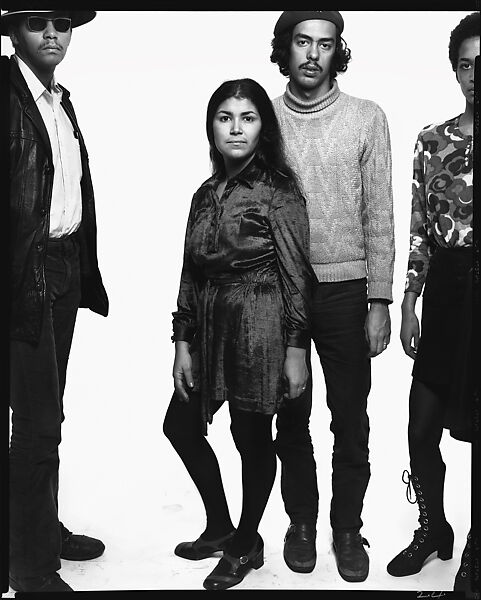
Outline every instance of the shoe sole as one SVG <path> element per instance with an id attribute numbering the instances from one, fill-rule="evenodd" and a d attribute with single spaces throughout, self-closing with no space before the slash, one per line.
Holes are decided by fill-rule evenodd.
<path id="1" fill-rule="evenodd" d="M 15 582 L 14 584 L 10 578 L 9 580 L 9 587 L 16 592 L 23 593 L 35 593 L 31 591 L 24 591 L 19 588 Z M 59 593 L 57 592 L 50 592 L 53 593 Z M 74 591 L 72 590 L 68 590 L 69 591 Z M 44 592 L 39 592 L 42 593 L 46 593 Z M 68 591 L 66 590 L 64 590 L 64 591 Z"/>
<path id="2" fill-rule="evenodd" d="M 221 549 L 214 551 L 211 553 L 203 555 L 196 557 L 191 557 L 183 555 L 174 551 L 175 555 L 186 560 L 197 561 L 203 560 L 210 557 L 216 557 L 217 554 L 224 552 L 222 551 L 224 550 Z"/>
<path id="3" fill-rule="evenodd" d="M 60 554 L 60 558 L 65 560 L 74 561 L 83 561 L 92 560 L 101 556 L 104 552 L 104 550 L 102 550 L 102 551 L 93 555 L 88 556 L 90 557 L 80 556 L 70 555 Z"/>
<path id="4" fill-rule="evenodd" d="M 313 571 L 315 567 L 316 563 L 316 559 L 312 564 L 310 563 L 305 563 L 301 565 L 295 565 L 291 563 L 287 560 L 285 556 L 284 555 L 284 560 L 287 566 L 293 571 L 299 573 L 309 573 Z"/>
<path id="5" fill-rule="evenodd" d="M 344 574 L 338 569 L 339 574 L 342 578 L 343 579 L 348 582 L 362 582 L 366 580 L 368 576 L 367 572 L 366 575 L 356 576 L 352 576 Z"/>

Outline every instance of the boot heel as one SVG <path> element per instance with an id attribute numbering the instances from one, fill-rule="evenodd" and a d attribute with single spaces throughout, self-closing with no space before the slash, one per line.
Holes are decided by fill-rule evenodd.
<path id="1" fill-rule="evenodd" d="M 444 546 L 439 548 L 437 554 L 438 558 L 444 561 L 447 560 L 451 559 L 453 555 L 453 541 L 450 541 L 449 543 Z"/>
<path id="2" fill-rule="evenodd" d="M 438 551 L 437 555 L 439 559 L 444 560 L 442 561 L 448 560 L 452 558 L 453 553 L 452 549 L 450 550 L 438 550 Z"/>
<path id="3" fill-rule="evenodd" d="M 263 550 L 262 548 L 261 551 L 254 557 L 252 561 L 252 565 L 253 569 L 258 569 L 262 567 L 264 563 Z"/>

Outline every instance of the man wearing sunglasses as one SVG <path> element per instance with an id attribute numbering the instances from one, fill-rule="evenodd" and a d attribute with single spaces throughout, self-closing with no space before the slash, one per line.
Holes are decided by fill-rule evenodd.
<path id="1" fill-rule="evenodd" d="M 78 307 L 86 307 L 104 316 L 108 314 L 108 300 L 98 267 L 96 245 L 96 225 L 94 199 L 86 149 L 67 90 L 57 83 L 54 73 L 57 66 L 63 59 L 71 40 L 72 29 L 95 18 L 95 11 L 39 11 L 17 10 L 4 12 L 0 19 L 1 34 L 10 36 L 15 52 L 13 56 L 1 58 L 2 89 L 8 96 L 3 104 L 9 103 L 8 123 L 3 123 L 8 134 L 6 157 L 9 163 L 8 191 L 10 202 L 10 402 L 12 417 L 9 463 L 10 512 L 9 561 L 10 586 L 16 591 L 52 592 L 73 590 L 57 573 L 61 566 L 60 559 L 81 560 L 96 558 L 104 552 L 104 544 L 95 538 L 72 534 L 58 519 L 58 448 L 60 441 L 66 371 Z"/>

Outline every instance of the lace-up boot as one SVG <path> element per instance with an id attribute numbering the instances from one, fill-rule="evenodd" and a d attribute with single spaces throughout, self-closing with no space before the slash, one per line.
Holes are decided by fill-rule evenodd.
<path id="1" fill-rule="evenodd" d="M 461 591 L 465 593 L 466 598 L 480 598 L 480 593 L 472 591 L 472 549 L 471 532 L 468 532 L 467 541 L 461 557 L 461 563 L 455 578 L 454 587 L 454 591 Z"/>
<path id="2" fill-rule="evenodd" d="M 443 493 L 445 465 L 440 477 L 433 476 L 429 479 L 421 479 L 418 475 L 411 476 L 407 470 L 403 472 L 403 482 L 407 484 L 406 492 L 408 501 L 413 504 L 417 501 L 419 509 L 419 519 L 420 527 L 414 531 L 413 541 L 395 557 L 387 566 L 388 573 L 393 576 L 400 577 L 414 574 L 420 571 L 425 561 L 433 552 L 437 552 L 437 556 L 442 560 L 452 559 L 454 537 L 453 530 L 445 518 L 443 507 Z M 413 501 L 411 499 L 411 485 L 417 498 Z"/>

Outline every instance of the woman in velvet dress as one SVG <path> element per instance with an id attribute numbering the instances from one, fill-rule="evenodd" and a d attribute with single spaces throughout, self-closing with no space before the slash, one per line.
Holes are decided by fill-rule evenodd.
<path id="1" fill-rule="evenodd" d="M 474 64 L 480 48 L 480 13 L 473 13 L 463 19 L 452 32 L 449 45 L 449 57 L 458 82 L 466 100 L 465 112 L 443 123 L 427 126 L 419 134 L 415 150 L 410 252 L 404 300 L 402 305 L 401 339 L 405 353 L 414 359 L 409 405 L 408 437 L 411 472 L 403 472 L 409 502 L 413 488 L 420 512 L 418 528 L 411 543 L 388 564 L 387 571 L 394 576 L 406 576 L 419 572 L 428 556 L 435 551 L 441 560 L 451 559 L 453 551 L 453 531 L 445 516 L 443 503 L 445 467 L 439 447 L 444 427 L 449 430 L 452 437 L 467 442 L 472 441 L 472 403 L 474 390 L 471 353 L 473 256 L 473 125 L 474 103 Z M 469 534 L 455 582 L 455 590 L 470 590 L 471 551 Z M 421 330 L 414 310 L 416 301 L 424 286 Z"/>
<path id="2" fill-rule="evenodd" d="M 305 201 L 298 188 L 295 177 L 284 158 L 279 128 L 269 97 L 261 86 L 249 78 L 222 83 L 208 103 L 206 126 L 214 174 L 194 194 L 188 219 L 177 311 L 173 313 L 175 356 L 173 371 L 175 391 L 165 417 L 164 432 L 183 461 L 201 496 L 206 512 L 207 526 L 195 541 L 179 543 L 174 554 L 187 559 L 200 560 L 222 550 L 224 554 L 216 567 L 203 583 L 206 589 L 226 589 L 240 583 L 249 571 L 263 565 L 263 543 L 258 527 L 275 479 L 276 457 L 272 435 L 272 419 L 283 402 L 288 402 L 303 393 L 309 375 L 305 355 L 310 342 L 309 327 L 309 304 L 314 275 L 308 259 L 309 229 Z M 216 456 L 206 438 L 208 424 L 225 401 L 229 406 L 232 437 L 241 456 L 243 501 L 240 521 L 235 529 L 231 520 Z"/>

